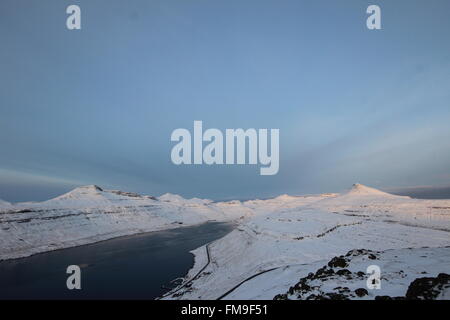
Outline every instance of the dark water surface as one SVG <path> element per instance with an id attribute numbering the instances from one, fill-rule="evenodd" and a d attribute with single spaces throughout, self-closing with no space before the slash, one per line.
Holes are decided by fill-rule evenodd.
<path id="1" fill-rule="evenodd" d="M 233 224 L 211 222 L 198 226 L 181 228 L 114 239 L 94 244 L 50 252 L 36 255 L 26 258 L 0 262 L 0 299 L 154 299 L 168 290 L 162 287 L 168 287 L 171 281 L 186 274 L 193 264 L 193 256 L 189 251 L 221 237 L 225 235 L 232 230 Z M 66 281 L 69 276 L 66 271 L 68 265 L 79 265 L 81 269 L 81 290 L 67 290 Z"/>

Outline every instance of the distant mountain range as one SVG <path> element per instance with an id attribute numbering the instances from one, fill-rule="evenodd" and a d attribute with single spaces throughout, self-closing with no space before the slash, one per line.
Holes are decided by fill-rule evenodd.
<path id="1" fill-rule="evenodd" d="M 11 204 L 4 201 L 0 201 L 0 259 L 13 259 L 47 251 L 92 243 L 121 236 L 198 224 L 210 221 L 234 221 L 237 227 L 226 236 L 194 251 L 195 264 L 179 287 L 164 298 L 169 299 L 294 299 L 373 299 L 385 296 L 403 298 L 423 287 L 422 282 L 412 283 L 422 275 L 430 276 L 430 297 L 447 297 L 446 274 L 450 260 L 450 200 L 424 200 L 391 194 L 356 183 L 352 188 L 343 193 L 300 196 L 282 195 L 273 199 L 259 200 L 214 202 L 206 199 L 185 199 L 179 195 L 169 194 L 156 197 L 114 190 L 105 190 L 95 185 L 80 187 L 48 201 Z M 381 266 L 384 278 L 382 291 L 367 291 L 364 286 L 367 277 L 364 268 L 372 264 Z"/>

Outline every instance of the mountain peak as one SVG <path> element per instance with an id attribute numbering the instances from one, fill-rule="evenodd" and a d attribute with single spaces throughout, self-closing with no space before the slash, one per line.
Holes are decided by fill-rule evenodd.
<path id="1" fill-rule="evenodd" d="M 52 201 L 69 200 L 84 199 L 103 198 L 103 189 L 96 185 L 88 185 L 84 186 L 81 186 L 74 189 L 68 192 L 53 199 L 46 201 Z"/>
<path id="2" fill-rule="evenodd" d="M 166 193 L 157 198 L 159 199 L 158 200 L 166 202 L 175 202 L 186 201 L 186 199 L 176 194 Z"/>
<path id="3" fill-rule="evenodd" d="M 87 190 L 94 191 L 103 191 L 103 189 L 96 185 L 88 185 L 84 186 L 81 186 L 73 190 L 78 190 L 76 189 L 82 190 L 89 191 Z"/>
<path id="4" fill-rule="evenodd" d="M 350 194 L 367 195 L 391 195 L 389 194 L 374 188 L 369 187 L 359 183 L 355 183 L 349 192 Z"/>

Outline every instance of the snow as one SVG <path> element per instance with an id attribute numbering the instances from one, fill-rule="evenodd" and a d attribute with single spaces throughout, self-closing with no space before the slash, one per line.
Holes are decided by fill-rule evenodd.
<path id="1" fill-rule="evenodd" d="M 12 207 L 12 206 L 9 202 L 3 201 L 5 200 L 0 199 L 0 211 L 5 211 L 3 210 L 11 209 Z"/>
<path id="2" fill-rule="evenodd" d="M 305 270 L 312 271 L 321 267 L 325 261 L 358 248 L 380 251 L 427 247 L 434 248 L 442 248 L 450 245 L 450 200 L 422 200 L 388 194 L 356 183 L 352 189 L 341 194 L 329 194 L 301 197 L 282 196 L 274 199 L 247 201 L 242 204 L 254 212 L 232 232 L 226 236 L 208 245 L 211 262 L 205 269 L 202 275 L 193 280 L 189 288 L 179 290 L 177 296 L 166 298 L 189 299 L 216 299 L 236 287 L 230 295 L 222 298 L 245 299 L 260 298 L 271 299 L 277 294 L 284 293 L 299 280 L 298 265 L 306 265 Z M 448 263 L 437 261 L 432 272 L 448 272 Z M 195 270 L 200 268 L 196 265 L 206 259 L 197 257 L 205 254 L 204 247 L 193 251 L 196 256 Z M 414 259 L 407 259 L 413 268 Z M 446 250 L 446 260 L 450 253 Z M 389 264 L 387 258 L 382 263 Z M 185 280 L 190 280 L 191 272 Z"/>
<path id="3" fill-rule="evenodd" d="M 0 260 L 19 258 L 42 252 L 87 244 L 122 236 L 200 224 L 210 221 L 233 221 L 252 213 L 241 205 L 230 205 L 199 199 L 185 199 L 180 196 L 167 194 L 158 198 L 114 190 L 104 190 L 97 186 L 91 185 L 77 188 L 63 195 L 47 201 L 19 203 L 12 206 L 2 202 L 0 206 Z"/>
<path id="4" fill-rule="evenodd" d="M 181 196 L 169 193 L 167 193 L 163 195 L 159 197 L 158 196 L 158 200 L 168 202 L 182 202 L 186 200 L 182 197 Z"/>
<path id="5" fill-rule="evenodd" d="M 367 263 L 380 265 L 384 278 L 382 292 L 371 292 L 363 299 L 372 299 L 377 295 L 404 295 L 411 281 L 423 274 L 432 276 L 449 271 L 450 247 L 450 200 L 423 200 L 393 195 L 356 183 L 351 189 L 340 194 L 326 194 L 302 196 L 282 195 L 272 199 L 260 200 L 215 202 L 205 199 L 185 199 L 179 195 L 165 194 L 158 198 L 115 190 L 105 190 L 95 185 L 80 187 L 58 197 L 44 202 L 10 204 L 0 201 L 0 260 L 23 257 L 42 252 L 86 244 L 121 236 L 193 225 L 213 221 L 235 221 L 238 225 L 235 230 L 222 238 L 191 252 L 195 255 L 195 264 L 185 278 L 186 287 L 182 284 L 174 295 L 168 295 L 164 299 L 271 299 L 280 294 L 290 299 L 307 299 L 306 293 L 288 293 L 289 289 L 310 272 L 316 272 L 330 260 L 355 249 L 365 249 L 377 252 L 378 260 L 370 261 L 363 257 L 353 257 L 348 268 L 351 272 L 364 271 Z M 350 292 L 344 292 L 349 298 L 356 299 L 354 292 L 358 287 L 364 288 L 362 277 L 344 281 L 338 277 L 332 277 L 316 285 L 316 294 L 337 294 L 333 290 L 346 282 Z M 441 297 L 447 297 L 449 292 L 442 292 Z"/>
<path id="6" fill-rule="evenodd" d="M 273 299 L 276 295 L 281 293 L 286 294 L 288 299 L 307 299 L 311 294 L 322 295 L 326 293 L 342 293 L 348 298 L 355 300 L 366 300 L 373 299 L 377 296 L 404 297 L 411 282 L 418 278 L 427 277 L 435 277 L 450 265 L 450 248 L 409 248 L 375 252 L 376 259 L 372 260 L 368 258 L 368 254 L 364 254 L 350 257 L 348 266 L 344 268 L 352 274 L 348 275 L 340 275 L 335 273 L 328 277 L 306 281 L 307 285 L 316 289 L 306 291 L 296 290 L 290 295 L 288 291 L 290 287 L 295 285 L 302 278 L 307 277 L 310 272 L 315 272 L 326 265 L 329 261 L 323 260 L 309 264 L 287 266 L 264 274 L 245 283 L 227 296 L 226 299 L 238 299 L 244 296 L 250 299 Z M 374 264 L 379 265 L 381 272 L 381 289 L 367 289 L 366 282 L 368 277 L 366 273 L 367 267 Z M 359 287 L 367 290 L 367 295 L 360 297 L 354 293 Z M 448 289 L 440 295 L 439 299 L 445 299 L 445 294 L 450 293 Z M 335 271 L 343 270 L 343 268 L 334 268 Z M 358 272 L 365 275 L 358 276 Z"/>
<path id="7" fill-rule="evenodd" d="M 211 203 L 214 201 L 207 199 L 201 199 L 197 198 L 187 199 L 184 198 L 179 195 L 171 194 L 172 193 L 167 193 L 157 198 L 160 201 L 176 203 L 193 204 L 206 204 Z"/>
<path id="8" fill-rule="evenodd" d="M 381 191 L 377 189 L 362 185 L 362 184 L 357 183 L 352 186 L 352 187 L 347 193 L 346 195 L 355 196 L 374 196 L 393 197 L 399 197 L 394 195 Z"/>

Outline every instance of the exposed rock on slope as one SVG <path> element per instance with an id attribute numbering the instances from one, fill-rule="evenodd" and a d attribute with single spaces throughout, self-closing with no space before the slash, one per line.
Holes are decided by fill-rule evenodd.
<path id="1" fill-rule="evenodd" d="M 281 292 L 285 292 L 301 278 L 320 269 L 320 274 L 340 277 L 344 279 L 352 275 L 347 274 L 346 260 L 338 257 L 357 247 L 373 251 L 367 258 L 390 249 L 417 248 L 427 246 L 435 250 L 450 245 L 450 200 L 422 200 L 388 194 L 378 190 L 360 185 L 355 185 L 350 191 L 339 194 L 332 194 L 302 197 L 280 197 L 274 199 L 247 201 L 242 204 L 254 211 L 255 216 L 245 221 L 230 234 L 208 245 L 208 250 L 211 262 L 206 266 L 202 275 L 191 282 L 189 290 L 178 290 L 176 299 L 216 299 L 220 297 L 224 299 L 271 299 Z M 446 270 L 441 267 L 450 265 L 450 254 L 449 249 L 442 251 L 447 262 L 436 258 L 434 261 L 439 270 L 433 269 L 433 265 L 427 265 L 423 271 L 433 272 L 434 276 Z M 192 271 L 204 266 L 205 247 L 193 251 L 196 256 L 196 262 Z M 354 290 L 366 287 L 364 282 L 352 289 L 352 298 L 363 296 L 364 290 Z M 417 276 L 399 284 L 401 291 L 398 295 L 405 295 L 408 286 Z M 377 259 L 376 264 L 393 261 L 393 257 L 382 255 L 382 261 Z M 336 291 L 322 291 L 326 293 L 344 294 Z M 329 261 L 332 266 L 322 268 Z M 348 270 L 353 273 L 365 270 Z M 187 280 L 193 275 L 190 271 Z M 330 261 L 334 256 L 339 259 Z"/>
<path id="2" fill-rule="evenodd" d="M 450 248 L 419 248 L 417 249 L 406 249 L 377 252 L 362 249 L 349 251 L 345 256 L 334 257 L 328 264 L 302 278 L 284 294 L 279 294 L 274 297 L 275 300 L 297 299 L 302 300 L 333 300 L 364 299 L 387 300 L 393 299 L 398 300 L 415 300 L 442 299 L 450 295 L 450 276 L 442 272 L 446 270 L 446 264 L 450 263 Z M 380 284 L 382 289 L 368 289 L 366 283 L 369 276 L 366 272 L 367 267 L 374 264 L 379 265 L 381 272 Z M 437 276 L 422 277 L 429 273 Z"/>

